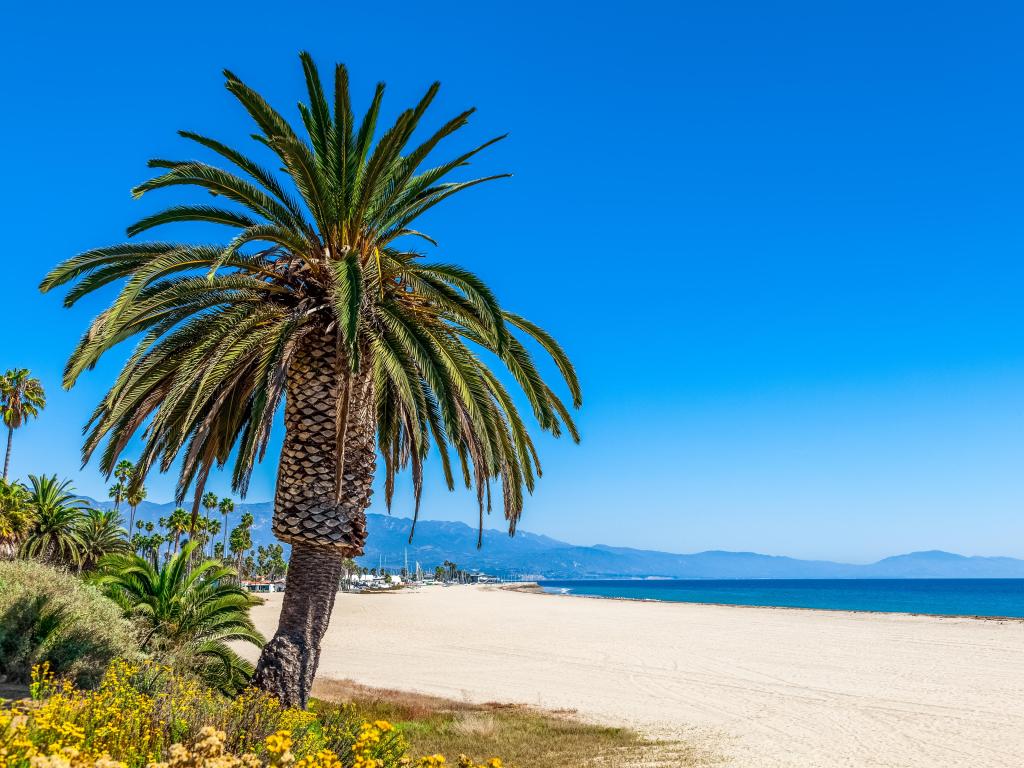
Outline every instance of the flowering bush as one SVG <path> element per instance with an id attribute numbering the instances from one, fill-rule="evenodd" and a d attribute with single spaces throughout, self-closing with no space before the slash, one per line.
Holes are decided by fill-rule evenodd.
<path id="1" fill-rule="evenodd" d="M 447 765 L 444 756 L 432 755 L 415 762 L 407 755 L 407 742 L 392 724 L 382 719 L 367 723 L 348 705 L 315 712 L 284 708 L 268 694 L 249 689 L 230 701 L 210 689 L 155 663 L 114 661 L 95 691 L 81 691 L 66 681 L 56 681 L 45 664 L 32 671 L 31 701 L 0 708 L 0 768 L 398 768 L 405 765 L 432 768 Z M 456 765 L 460 768 L 503 768 L 497 757 L 480 766 L 462 755 Z"/>

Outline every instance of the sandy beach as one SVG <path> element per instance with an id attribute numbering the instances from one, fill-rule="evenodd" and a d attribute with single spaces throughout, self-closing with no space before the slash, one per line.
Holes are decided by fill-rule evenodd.
<path id="1" fill-rule="evenodd" d="M 1024 622 L 917 616 L 640 602 L 543 595 L 489 587 L 433 587 L 383 594 L 339 594 L 320 664 L 319 679 L 350 679 L 366 685 L 429 693 L 462 700 L 524 703 L 550 709 L 574 709 L 585 719 L 632 727 L 653 736 L 689 740 L 721 756 L 726 766 L 1015 766 L 1024 765 Z M 268 637 L 275 628 L 282 595 L 272 595 L 252 615 Z"/>

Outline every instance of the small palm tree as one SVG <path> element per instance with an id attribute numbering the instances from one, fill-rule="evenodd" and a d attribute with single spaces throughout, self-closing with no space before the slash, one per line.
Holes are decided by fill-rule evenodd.
<path id="1" fill-rule="evenodd" d="M 117 464 L 113 474 L 114 474 L 116 481 L 109 490 L 109 496 L 114 502 L 114 510 L 119 512 L 121 503 L 125 501 L 129 492 L 130 480 L 134 471 L 133 463 L 127 460 L 122 460 Z"/>
<path id="2" fill-rule="evenodd" d="M 161 545 L 167 540 L 163 535 L 158 532 L 150 533 L 149 540 L 149 545 L 148 549 L 151 561 L 154 567 L 157 567 L 159 561 Z"/>
<path id="3" fill-rule="evenodd" d="M 0 559 L 11 559 L 16 555 L 22 542 L 31 530 L 35 521 L 28 491 L 22 484 L 0 479 Z"/>
<path id="4" fill-rule="evenodd" d="M 57 476 L 44 476 L 29 475 L 31 485 L 29 501 L 35 520 L 34 524 L 21 546 L 23 556 L 41 559 L 58 564 L 81 566 L 84 543 L 82 538 L 81 527 L 86 514 L 87 507 L 84 501 L 76 497 L 70 480 L 58 481 Z"/>
<path id="5" fill-rule="evenodd" d="M 236 570 L 242 574 L 242 559 L 245 551 L 252 547 L 251 529 L 254 522 L 254 517 L 249 511 L 242 514 L 239 524 L 231 532 L 229 541 L 231 554 L 236 560 Z"/>
<path id="6" fill-rule="evenodd" d="M 122 282 L 119 298 L 95 319 L 65 367 L 67 387 L 121 341 L 137 335 L 140 342 L 91 419 L 83 448 L 85 459 L 98 452 L 102 471 L 109 471 L 135 435 L 144 429 L 140 466 L 178 467 L 177 499 L 201 494 L 210 467 L 233 463 L 232 488 L 244 496 L 255 464 L 264 454 L 281 405 L 285 425 L 272 524 L 274 535 L 291 546 L 288 582 L 278 633 L 262 654 L 255 682 L 288 705 L 305 706 L 333 605 L 343 559 L 362 552 L 378 454 L 383 458 L 385 501 L 390 504 L 398 471 L 411 469 L 417 516 L 427 456 L 435 454 L 449 490 L 460 480 L 475 491 L 481 532 L 495 487 L 512 534 L 541 469 L 520 405 L 526 403 L 541 429 L 579 439 L 568 408 L 544 379 L 524 341 L 532 341 L 552 358 L 576 407 L 582 400 L 573 366 L 557 342 L 539 326 L 503 308 L 485 282 L 461 266 L 425 261 L 417 246 L 434 240 L 414 227 L 422 215 L 460 192 L 508 174 L 456 181 L 449 178 L 502 136 L 435 164 L 432 158 L 440 143 L 467 124 L 472 108 L 445 122 L 417 145 L 412 140 L 440 85 L 435 84 L 389 128 L 377 131 L 384 85 L 380 84 L 361 120 L 352 113 L 347 69 L 338 64 L 326 89 L 314 62 L 301 54 L 308 95 L 298 130 L 237 76 L 226 72 L 226 86 L 257 124 L 259 150 L 272 152 L 274 170 L 213 138 L 189 132 L 181 135 L 234 166 L 231 171 L 200 160 L 152 160 L 160 174 L 135 188 L 135 196 L 186 186 L 214 193 L 218 203 L 172 205 L 128 227 L 130 237 L 166 224 L 201 221 L 231 228 L 219 245 L 135 241 L 87 251 L 54 268 L 40 284 L 43 292 L 71 283 L 67 305 L 98 289 Z M 518 401 L 506 383 L 513 380 L 524 395 Z"/>
<path id="7" fill-rule="evenodd" d="M 82 545 L 80 568 L 84 571 L 93 570 L 100 559 L 107 555 L 128 553 L 130 546 L 125 530 L 121 526 L 122 518 L 116 510 L 107 510 L 89 509 L 81 523 L 79 528 Z"/>
<path id="8" fill-rule="evenodd" d="M 37 416 L 46 404 L 45 393 L 39 380 L 30 376 L 30 371 L 26 369 L 11 369 L 0 380 L 0 411 L 2 411 L 3 420 L 8 429 L 7 443 L 3 473 L 4 481 L 8 478 L 10 457 L 14 430 L 24 425 L 26 421 Z"/>
<path id="9" fill-rule="evenodd" d="M 121 482 L 119 481 L 112 484 L 108 490 L 108 496 L 114 503 L 113 511 L 119 511 L 121 503 L 125 500 L 126 494 L 126 486 Z"/>
<path id="10" fill-rule="evenodd" d="M 207 529 L 209 534 L 208 538 L 211 545 L 210 552 L 210 556 L 214 557 L 213 553 L 217 543 L 216 539 L 220 532 L 222 527 L 221 521 L 216 519 L 211 518 L 209 520 Z"/>
<path id="11" fill-rule="evenodd" d="M 224 536 L 223 545 L 225 551 L 228 545 L 228 517 L 234 510 L 234 502 L 229 498 L 222 498 L 219 503 L 219 509 L 223 517 L 223 530 Z"/>
<path id="12" fill-rule="evenodd" d="M 166 526 L 173 537 L 173 551 L 175 555 L 179 552 L 180 539 L 183 534 L 189 531 L 191 520 L 189 512 L 183 508 L 178 507 L 174 510 L 168 519 Z"/>
<path id="13" fill-rule="evenodd" d="M 133 478 L 129 485 L 126 500 L 130 509 L 130 516 L 128 529 L 132 530 L 134 526 L 136 512 L 138 507 L 145 499 L 147 495 L 147 490 L 139 478 Z"/>
<path id="14" fill-rule="evenodd" d="M 204 679 L 227 693 L 234 693 L 244 687 L 252 672 L 252 666 L 239 657 L 227 643 L 246 642 L 261 648 L 266 641 L 255 628 L 249 616 L 249 609 L 256 601 L 236 584 L 236 571 L 215 560 L 203 560 L 190 569 L 189 564 L 198 542 L 189 542 L 161 568 L 157 569 L 148 561 L 135 555 L 116 555 L 105 558 L 100 565 L 100 582 L 128 616 L 139 621 L 143 632 L 142 649 L 147 652 L 185 656 L 195 661 L 197 670 Z"/>
<path id="15" fill-rule="evenodd" d="M 206 525 L 208 531 L 212 533 L 212 524 L 211 514 L 218 505 L 218 498 L 215 492 L 209 491 L 202 496 L 201 503 L 205 511 Z M 212 542 L 213 535 L 210 538 Z"/>

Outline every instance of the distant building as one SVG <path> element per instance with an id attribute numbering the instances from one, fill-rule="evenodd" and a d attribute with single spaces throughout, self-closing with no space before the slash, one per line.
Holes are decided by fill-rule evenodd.
<path id="1" fill-rule="evenodd" d="M 259 580 L 260 581 L 242 581 L 243 588 L 250 592 L 259 593 L 268 593 L 283 592 L 285 588 L 284 582 L 275 582 Z"/>

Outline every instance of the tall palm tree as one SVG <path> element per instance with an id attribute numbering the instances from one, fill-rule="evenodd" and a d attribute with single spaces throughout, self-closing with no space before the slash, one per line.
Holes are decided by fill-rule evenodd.
<path id="1" fill-rule="evenodd" d="M 282 398 L 285 432 L 278 473 L 272 532 L 291 545 L 289 580 L 278 631 L 261 656 L 254 681 L 288 704 L 305 705 L 345 557 L 362 552 L 378 449 L 384 460 L 385 500 L 390 505 L 397 471 L 411 468 L 417 515 L 425 461 L 433 446 L 449 489 L 459 479 L 475 490 L 481 526 L 496 481 L 511 534 L 540 469 L 534 446 L 512 394 L 486 361 L 499 361 L 518 385 L 541 429 L 578 438 L 567 407 L 542 378 L 519 332 L 552 356 L 577 407 L 582 399 L 572 364 L 552 337 L 533 323 L 500 307 L 490 288 L 465 268 L 425 260 L 410 245 L 418 238 L 435 241 L 413 228 L 414 220 L 455 194 L 508 173 L 460 181 L 446 179 L 499 137 L 433 166 L 423 165 L 442 140 L 464 127 L 473 109 L 455 116 L 415 147 L 409 142 L 438 89 L 437 83 L 374 142 L 384 87 L 381 83 L 361 121 L 351 111 L 347 70 L 337 65 L 330 98 L 309 55 L 301 54 L 309 101 L 299 107 L 305 136 L 298 132 L 256 92 L 228 71 L 225 85 L 256 123 L 258 144 L 285 170 L 283 177 L 216 139 L 185 131 L 181 135 L 236 167 L 230 171 L 200 160 L 152 160 L 160 174 L 135 188 L 136 196 L 181 185 L 207 190 L 219 199 L 212 204 L 178 204 L 131 225 L 129 237 L 174 222 L 207 222 L 231 227 L 233 236 L 217 245 L 138 241 L 87 251 L 58 266 L 42 281 L 42 291 L 73 283 L 65 304 L 122 279 L 121 295 L 93 323 L 70 358 L 64 375 L 67 387 L 121 340 L 141 333 L 140 343 L 90 421 L 83 450 L 85 460 L 99 451 L 101 470 L 109 472 L 132 437 L 146 425 L 139 465 L 167 470 L 181 456 L 177 495 L 201 494 L 209 468 L 233 460 L 233 488 L 244 496 L 255 461 L 262 457 Z"/>
<path id="2" fill-rule="evenodd" d="M 112 485 L 111 485 L 108 491 L 108 496 L 114 503 L 113 511 L 119 511 L 121 503 L 125 500 L 127 493 L 127 489 L 125 484 L 119 480 Z"/>
<path id="3" fill-rule="evenodd" d="M 29 493 L 29 503 L 36 521 L 22 544 L 21 551 L 24 556 L 41 559 L 60 564 L 81 566 L 84 543 L 81 528 L 87 509 L 86 503 L 75 495 L 70 480 L 58 481 L 57 476 L 44 476 L 29 475 L 31 486 Z"/>
<path id="4" fill-rule="evenodd" d="M 254 522 L 254 516 L 248 512 L 244 512 L 241 517 L 239 524 L 231 532 L 229 541 L 231 554 L 236 558 L 236 569 L 241 575 L 242 571 L 242 561 L 245 551 L 252 547 L 251 529 Z"/>
<path id="5" fill-rule="evenodd" d="M 226 644 L 241 641 L 262 647 L 265 640 L 255 628 L 249 616 L 249 609 L 256 601 L 237 585 L 234 570 L 214 560 L 202 560 L 190 568 L 190 561 L 198 542 L 189 542 L 161 568 L 134 554 L 111 555 L 100 562 L 100 581 L 129 617 L 137 620 L 143 628 L 142 649 L 147 652 L 186 654 L 199 662 L 197 671 L 207 680 L 229 693 L 234 693 L 244 686 L 253 669 Z"/>
<path id="6" fill-rule="evenodd" d="M 182 535 L 190 530 L 190 516 L 187 510 L 179 507 L 174 510 L 167 520 L 167 527 L 169 532 L 173 537 L 173 551 L 175 555 L 179 552 L 180 540 Z"/>
<path id="7" fill-rule="evenodd" d="M 122 518 L 116 510 L 108 510 L 89 509 L 78 527 L 82 544 L 80 566 L 84 572 L 94 569 L 99 560 L 108 555 L 128 553 L 130 546 L 126 532 L 121 526 Z"/>
<path id="8" fill-rule="evenodd" d="M 114 510 L 120 513 L 120 504 L 126 500 L 129 490 L 130 483 L 134 470 L 132 462 L 125 460 L 121 460 L 117 465 L 113 473 L 117 482 L 109 489 L 109 496 L 114 502 Z"/>
<path id="9" fill-rule="evenodd" d="M 218 497 L 215 492 L 209 491 L 202 495 L 201 503 L 205 511 L 206 525 L 207 531 L 212 532 L 213 527 L 211 523 L 215 522 L 211 518 L 212 511 L 218 507 Z M 213 541 L 213 534 L 209 538 Z"/>
<path id="10" fill-rule="evenodd" d="M 34 525 L 35 519 L 27 489 L 20 483 L 0 479 L 0 559 L 11 559 L 16 555 L 22 542 Z"/>
<path id="11" fill-rule="evenodd" d="M 37 416 L 46 404 L 45 393 L 39 379 L 30 376 L 30 371 L 26 369 L 10 369 L 0 380 L 0 412 L 2 412 L 3 420 L 8 429 L 7 442 L 3 473 L 4 481 L 8 478 L 11 450 L 14 430 L 20 428 L 28 420 Z"/>
<path id="12" fill-rule="evenodd" d="M 229 528 L 228 523 L 228 516 L 234 511 L 234 502 L 229 498 L 222 498 L 219 503 L 219 510 L 223 517 L 223 531 L 224 535 L 223 544 L 225 551 L 227 550 Z"/>
<path id="13" fill-rule="evenodd" d="M 213 550 L 216 545 L 216 538 L 222 529 L 221 521 L 216 519 L 210 518 L 208 525 L 209 541 L 211 544 L 211 548 L 210 557 L 213 557 Z"/>
<path id="14" fill-rule="evenodd" d="M 148 549 L 150 553 L 150 558 L 154 567 L 157 567 L 160 555 L 160 546 L 167 540 L 163 535 L 158 532 L 154 533 L 151 533 L 149 537 L 149 545 Z"/>
<path id="15" fill-rule="evenodd" d="M 126 497 L 126 501 L 129 505 L 130 513 L 128 530 L 131 531 L 134 525 L 136 512 L 139 505 L 146 499 L 147 491 L 141 480 L 137 478 L 133 478 L 129 485 Z"/>

